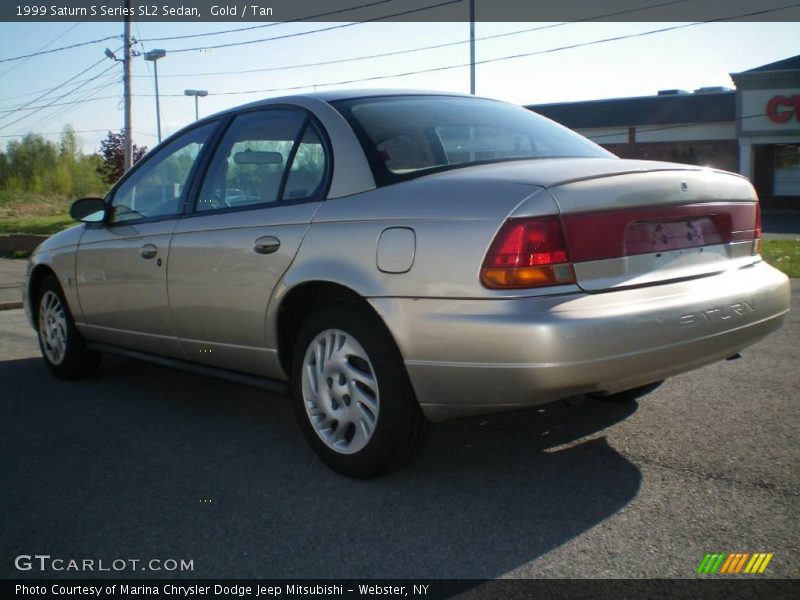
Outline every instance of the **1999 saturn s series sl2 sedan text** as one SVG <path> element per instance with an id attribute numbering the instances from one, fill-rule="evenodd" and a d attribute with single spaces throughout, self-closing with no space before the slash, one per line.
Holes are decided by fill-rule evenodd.
<path id="1" fill-rule="evenodd" d="M 105 197 L 76 200 L 70 214 L 83 223 L 46 240 L 30 258 L 25 304 L 50 371 L 67 379 L 91 374 L 106 351 L 284 391 L 291 389 L 299 424 L 316 452 L 332 468 L 349 476 L 366 477 L 394 470 L 412 458 L 425 437 L 427 422 L 520 408 L 581 394 L 612 395 L 636 390 L 682 372 L 733 356 L 777 328 L 789 310 L 789 280 L 760 259 L 760 206 L 751 183 L 735 174 L 687 165 L 619 159 L 588 140 L 521 107 L 483 98 L 422 92 L 352 91 L 269 99 L 205 118 L 167 139 L 124 176 Z"/>

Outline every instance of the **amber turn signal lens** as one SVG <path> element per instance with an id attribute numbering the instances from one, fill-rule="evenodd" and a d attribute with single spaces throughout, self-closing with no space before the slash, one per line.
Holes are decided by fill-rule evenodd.
<path id="1" fill-rule="evenodd" d="M 575 282 L 574 272 L 570 263 L 560 265 L 498 269 L 484 268 L 481 272 L 481 280 L 484 286 L 491 288 L 524 288 L 554 285 L 561 285 Z"/>

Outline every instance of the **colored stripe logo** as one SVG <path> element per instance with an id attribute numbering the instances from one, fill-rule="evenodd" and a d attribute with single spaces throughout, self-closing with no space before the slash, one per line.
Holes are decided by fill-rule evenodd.
<path id="1" fill-rule="evenodd" d="M 773 553 L 753 553 L 741 552 L 739 553 L 706 553 L 696 570 L 696 573 L 703 574 L 763 574 L 774 555 Z"/>

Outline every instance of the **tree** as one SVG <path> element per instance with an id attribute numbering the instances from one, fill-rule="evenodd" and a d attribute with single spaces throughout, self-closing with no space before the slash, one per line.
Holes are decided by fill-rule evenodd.
<path id="1" fill-rule="evenodd" d="M 124 133 L 116 133 L 109 131 L 107 136 L 101 143 L 100 155 L 103 162 L 98 167 L 98 172 L 107 184 L 112 185 L 124 174 Z M 139 147 L 134 144 L 132 162 L 134 164 L 143 157 L 147 151 L 147 147 Z"/>
<path id="2" fill-rule="evenodd" d="M 10 189 L 20 189 L 39 193 L 52 191 L 51 187 L 54 177 L 58 154 L 56 145 L 37 134 L 29 133 L 19 140 L 14 140 L 8 143 L 6 152 L 7 160 L 7 175 L 6 186 Z"/>
<path id="3" fill-rule="evenodd" d="M 62 131 L 59 141 L 55 142 L 46 139 L 41 135 L 30 133 L 17 140 L 12 140 L 7 144 L 5 152 L 0 152 L 0 188 L 12 191 L 18 191 L 64 198 L 101 193 L 106 186 L 96 171 L 101 158 L 97 155 L 84 156 L 81 151 L 81 142 L 71 125 L 66 125 Z"/>

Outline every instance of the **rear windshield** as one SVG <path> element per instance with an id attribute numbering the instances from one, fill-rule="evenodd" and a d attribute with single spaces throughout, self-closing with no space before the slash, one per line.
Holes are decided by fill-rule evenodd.
<path id="1" fill-rule="evenodd" d="M 610 153 L 578 134 L 524 108 L 498 101 L 467 97 L 429 96 L 388 96 L 333 102 L 334 106 L 341 112 L 356 132 L 373 169 L 377 181 L 384 184 L 411 178 L 437 170 L 472 164 L 534 158 L 573 157 L 612 157 Z"/>

